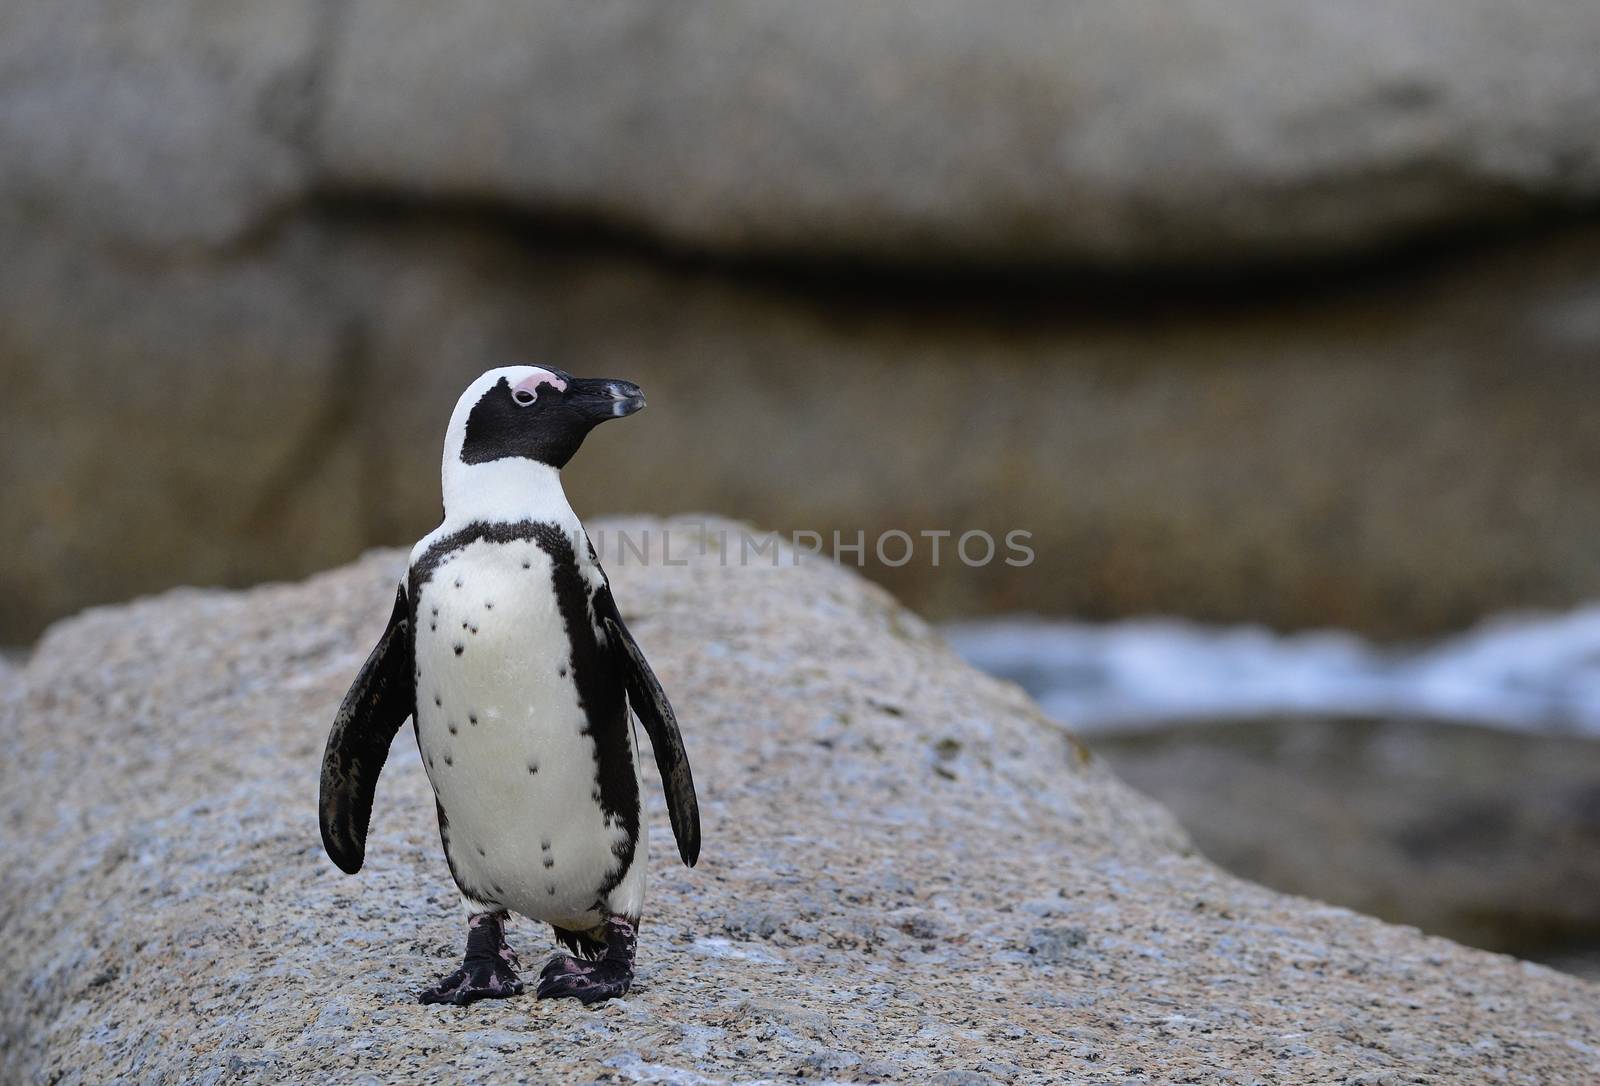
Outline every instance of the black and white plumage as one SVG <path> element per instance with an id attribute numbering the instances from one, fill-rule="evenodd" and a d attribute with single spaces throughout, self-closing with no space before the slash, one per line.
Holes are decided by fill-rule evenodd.
<path id="1" fill-rule="evenodd" d="M 474 381 L 457 403 L 447 434 L 443 466 L 444 520 L 412 550 L 407 582 L 399 588 L 389 624 L 340 707 L 328 740 L 321 779 L 321 829 L 328 855 L 347 873 L 360 869 L 376 783 L 393 736 L 410 716 L 435 798 L 446 857 L 470 918 L 467 958 L 461 968 L 422 994 L 425 1002 L 464 1002 L 521 991 L 501 924 L 509 911 L 552 924 L 558 938 L 589 961 L 556 958 L 545 970 L 539 994 L 573 996 L 587 1002 L 623 993 L 631 979 L 634 934 L 643 908 L 648 832 L 642 812 L 639 754 L 629 707 L 650 736 L 682 860 L 693 867 L 700 848 L 697 804 L 689 765 L 671 705 L 618 612 L 606 576 L 561 488 L 559 472 L 595 424 L 642 408 L 644 396 L 630 382 L 578 379 L 555 369 L 523 366 L 492 370 Z"/>

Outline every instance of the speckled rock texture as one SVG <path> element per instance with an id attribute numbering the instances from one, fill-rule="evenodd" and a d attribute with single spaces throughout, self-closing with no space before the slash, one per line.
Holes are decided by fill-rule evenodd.
<path id="1" fill-rule="evenodd" d="M 619 521 L 594 525 L 622 608 L 679 707 L 700 788 L 706 851 L 693 872 L 657 846 L 635 989 L 597 1010 L 525 997 L 461 1009 L 417 1006 L 413 994 L 457 955 L 463 928 L 410 734 L 401 733 L 379 793 L 365 871 L 346 878 L 321 853 L 314 806 L 318 760 L 332 708 L 382 626 L 402 558 L 388 551 L 305 583 L 232 594 L 189 590 L 81 616 L 53 628 L 22 672 L 5 678 L 0 943 L 8 978 L 0 990 L 0 1077 L 9 1082 L 635 1082 L 1220 1083 L 1593 1083 L 1600 1074 L 1600 986 L 1237 881 L 1196 856 L 1165 811 L 1120 784 L 1016 689 L 973 673 L 882 592 L 824 562 L 740 565 L 739 549 L 677 522 L 669 567 L 657 522 L 632 521 L 633 539 L 652 529 L 653 565 L 617 554 Z M 528 963 L 549 948 L 545 932 L 523 920 L 510 933 Z"/>

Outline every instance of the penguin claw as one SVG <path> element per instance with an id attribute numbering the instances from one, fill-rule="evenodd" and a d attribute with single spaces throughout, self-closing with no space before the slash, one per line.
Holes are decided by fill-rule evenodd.
<path id="1" fill-rule="evenodd" d="M 506 962 L 499 961 L 465 964 L 420 993 L 419 1000 L 422 1004 L 450 1004 L 464 1006 L 481 999 L 494 998 L 505 998 L 521 994 L 525 986 Z"/>
<path id="2" fill-rule="evenodd" d="M 550 960 L 542 971 L 536 994 L 538 999 L 561 998 L 574 998 L 587 1005 L 613 998 L 620 998 L 628 992 L 632 979 L 632 969 L 623 962 L 608 959 L 592 962 L 584 961 L 565 955 L 558 955 Z"/>

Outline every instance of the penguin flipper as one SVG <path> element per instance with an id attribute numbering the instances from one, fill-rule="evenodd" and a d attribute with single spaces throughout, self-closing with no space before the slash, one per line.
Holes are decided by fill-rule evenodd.
<path id="1" fill-rule="evenodd" d="M 609 592 L 604 590 L 600 602 L 604 625 L 625 685 L 630 705 L 649 735 L 666 798 L 671 823 L 682 861 L 692 868 L 699 858 L 700 832 L 698 806 L 689 761 L 671 704 L 640 649 L 623 623 Z"/>
<path id="2" fill-rule="evenodd" d="M 353 874 L 361 868 L 376 784 L 396 732 L 415 709 L 410 606 L 404 585 L 400 585 L 387 627 L 340 705 L 328 737 L 321 770 L 319 806 L 322 841 L 329 856 L 340 869 Z"/>

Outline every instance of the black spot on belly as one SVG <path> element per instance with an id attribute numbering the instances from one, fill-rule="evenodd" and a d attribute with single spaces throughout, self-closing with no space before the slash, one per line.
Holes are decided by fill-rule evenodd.
<path id="1" fill-rule="evenodd" d="M 491 601 L 485 601 L 484 607 L 488 610 L 492 610 L 495 604 Z"/>
<path id="2" fill-rule="evenodd" d="M 436 693 L 434 696 L 434 700 L 436 707 L 442 707 L 442 700 L 440 696 Z"/>
<path id="3" fill-rule="evenodd" d="M 552 884 L 547 886 L 547 892 L 549 896 L 554 896 L 556 893 L 556 887 Z"/>
<path id="4" fill-rule="evenodd" d="M 453 766 L 453 756 L 447 752 L 443 755 L 444 761 L 447 766 Z"/>
<path id="5" fill-rule="evenodd" d="M 560 666 L 558 669 L 558 677 L 564 678 L 568 675 L 568 670 L 566 666 Z"/>
<path id="6" fill-rule="evenodd" d="M 529 569 L 531 565 L 530 561 L 525 559 L 522 563 L 522 569 Z"/>
<path id="7" fill-rule="evenodd" d="M 463 579 L 459 576 L 457 576 L 454 581 L 454 587 L 461 588 L 463 584 Z"/>
<path id="8" fill-rule="evenodd" d="M 555 862 L 552 856 L 546 854 L 543 858 L 543 866 L 548 869 L 554 867 Z"/>
<path id="9" fill-rule="evenodd" d="M 476 713 L 469 713 L 469 723 L 475 726 L 478 722 L 478 718 Z"/>
<path id="10" fill-rule="evenodd" d="M 449 722 L 447 726 L 449 733 L 453 735 L 458 734 L 458 726 L 453 722 Z"/>
<path id="11" fill-rule="evenodd" d="M 541 849 L 544 851 L 548 851 L 551 849 L 552 845 L 551 839 L 545 837 L 541 842 Z"/>
<path id="12" fill-rule="evenodd" d="M 529 774 L 537 774 L 539 767 L 537 761 L 530 761 L 527 766 L 527 770 Z"/>
<path id="13" fill-rule="evenodd" d="M 464 650 L 464 644 L 458 643 L 453 646 L 455 655 L 459 656 L 463 654 Z"/>
<path id="14" fill-rule="evenodd" d="M 476 846 L 476 850 L 481 857 L 486 856 L 486 852 L 484 848 L 480 845 Z"/>

